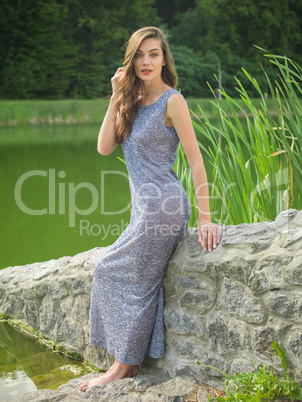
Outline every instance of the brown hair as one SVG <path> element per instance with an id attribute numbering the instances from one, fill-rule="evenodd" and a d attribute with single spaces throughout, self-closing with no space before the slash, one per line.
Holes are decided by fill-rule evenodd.
<path id="1" fill-rule="evenodd" d="M 136 75 L 134 71 L 134 57 L 142 41 L 148 38 L 153 38 L 161 40 L 161 46 L 166 64 L 162 69 L 162 78 L 165 83 L 174 89 L 177 84 L 177 76 L 173 57 L 167 41 L 167 35 L 160 29 L 156 27 L 144 27 L 133 33 L 128 42 L 124 62 L 124 70 L 122 75 L 116 85 L 117 100 L 115 105 L 116 119 L 120 118 L 120 124 L 117 132 L 116 139 L 117 143 L 122 143 L 124 138 L 128 138 L 130 135 L 132 126 L 137 110 L 138 97 L 141 90 L 140 80 Z"/>

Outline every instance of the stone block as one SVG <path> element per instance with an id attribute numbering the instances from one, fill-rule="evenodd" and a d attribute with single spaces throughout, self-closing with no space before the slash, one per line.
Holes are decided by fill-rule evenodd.
<path id="1" fill-rule="evenodd" d="M 272 345 L 273 341 L 275 341 L 279 342 L 278 336 L 276 331 L 273 328 L 269 327 L 256 327 L 254 330 L 254 340 L 253 342 L 254 350 L 261 354 L 265 355 L 266 357 L 270 358 L 275 355 L 275 353 L 272 349 Z"/>
<path id="2" fill-rule="evenodd" d="M 60 328 L 63 333 L 64 343 L 67 347 L 74 349 L 72 350 L 80 351 L 84 349 L 86 345 L 85 344 L 85 336 L 83 328 L 83 324 L 81 322 L 77 321 L 73 318 L 69 317 L 66 317 L 62 322 L 61 328 Z"/>
<path id="3" fill-rule="evenodd" d="M 185 402 L 186 397 L 192 392 L 196 389 L 196 382 L 192 379 L 180 377 L 175 377 L 175 378 L 154 386 L 150 387 L 142 398 L 142 402 L 147 401 L 149 397 L 150 402 L 159 400 L 168 401 L 177 401 L 181 402 L 181 401 Z"/>
<path id="4" fill-rule="evenodd" d="M 164 319 L 167 329 L 177 333 L 185 335 L 188 334 L 195 334 L 203 337 L 204 331 L 203 326 L 201 322 L 198 317 L 192 317 L 186 314 L 184 311 L 166 310 Z"/>
<path id="5" fill-rule="evenodd" d="M 230 313 L 247 322 L 251 324 L 261 324 L 267 319 L 267 315 L 262 305 L 252 294 L 251 290 L 247 287 L 239 284 L 227 278 L 224 278 L 223 283 L 220 294 L 219 307 L 226 310 Z"/>
<path id="6" fill-rule="evenodd" d="M 302 372 L 302 326 L 292 327 L 291 329 L 287 334 L 285 342 L 288 352 L 295 356 L 299 361 L 300 362 L 299 367 L 299 368 Z"/>
<path id="7" fill-rule="evenodd" d="M 39 312 L 39 303 L 36 301 L 27 301 L 25 302 L 24 311 L 24 318 L 26 322 L 30 325 L 35 328 L 39 328 L 40 326 L 39 317 L 40 319 Z"/>
<path id="8" fill-rule="evenodd" d="M 298 255 L 296 255 L 292 262 L 283 273 L 284 276 L 288 283 L 295 285 L 302 286 L 302 254 Z"/>
<path id="9" fill-rule="evenodd" d="M 197 354 L 196 353 L 196 346 L 192 342 L 185 340 L 182 339 L 178 341 L 173 337 L 170 341 L 170 346 L 174 351 L 175 355 L 177 355 L 181 356 L 185 358 L 198 358 Z"/>
<path id="10" fill-rule="evenodd" d="M 198 288 L 199 286 L 199 282 L 196 276 L 192 276 L 186 277 L 182 276 L 178 276 L 177 279 L 177 284 L 179 288 L 187 289 Z"/>
<path id="11" fill-rule="evenodd" d="M 45 281 L 41 282 L 37 282 L 31 281 L 28 285 L 22 289 L 22 296 L 24 299 L 31 300 L 41 299 L 48 294 L 48 285 Z"/>
<path id="12" fill-rule="evenodd" d="M 238 354 L 246 349 L 250 348 L 250 337 L 248 325 L 244 322 L 235 319 L 230 317 L 220 315 L 215 317 L 215 319 L 210 318 L 207 326 L 209 339 L 209 343 L 211 346 L 211 350 L 215 350 L 219 355 L 225 356 L 231 353 L 235 353 Z"/>
<path id="13" fill-rule="evenodd" d="M 215 353 L 211 350 L 204 350 L 199 360 L 202 364 L 207 365 L 205 366 L 200 366 L 200 371 L 204 373 L 206 378 L 218 378 L 222 379 L 224 377 L 222 373 L 220 372 L 227 373 L 228 369 L 228 364 L 227 360 L 222 357 L 218 354 Z"/>
<path id="14" fill-rule="evenodd" d="M 230 374 L 234 376 L 237 374 L 235 373 L 241 374 L 239 373 L 245 372 L 246 373 L 251 371 L 254 370 L 256 365 L 251 363 L 250 359 L 245 356 L 242 356 L 245 358 L 242 358 L 234 359 L 232 363 L 231 364 L 230 370 Z M 255 358 L 252 359 L 255 361 Z"/>
<path id="15" fill-rule="evenodd" d="M 202 315 L 211 309 L 215 300 L 216 296 L 215 292 L 211 291 L 211 289 L 207 290 L 206 289 L 202 290 L 190 290 L 186 291 L 179 301 L 181 307 L 185 306 L 191 309 L 194 309 L 198 311 L 198 313 Z"/>
<path id="16" fill-rule="evenodd" d="M 89 318 L 90 308 L 90 297 L 84 294 L 77 296 L 74 301 L 73 309 L 72 314 L 78 322 L 80 322 L 83 324 L 87 325 L 87 323 Z"/>
<path id="17" fill-rule="evenodd" d="M 264 301 L 271 313 L 286 319 L 295 319 L 295 323 L 301 322 L 302 314 L 302 301 L 301 292 L 295 292 L 294 290 L 290 291 L 282 290 L 275 290 L 277 291 L 271 292 L 263 297 Z"/>

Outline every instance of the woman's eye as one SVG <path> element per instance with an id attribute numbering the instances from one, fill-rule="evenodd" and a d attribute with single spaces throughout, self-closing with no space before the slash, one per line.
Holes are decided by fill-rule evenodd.
<path id="1" fill-rule="evenodd" d="M 151 54 L 152 57 L 155 57 L 159 55 L 156 53 Z"/>

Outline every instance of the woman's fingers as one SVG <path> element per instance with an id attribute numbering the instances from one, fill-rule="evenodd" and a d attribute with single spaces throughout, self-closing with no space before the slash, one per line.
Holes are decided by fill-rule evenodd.
<path id="1" fill-rule="evenodd" d="M 213 243 L 212 245 L 213 239 L 212 228 L 209 228 L 208 233 L 208 248 L 209 252 L 211 252 L 213 247 Z"/>
<path id="2" fill-rule="evenodd" d="M 220 234 L 219 227 L 217 226 L 215 226 L 213 232 L 213 248 L 216 248 L 220 241 Z"/>
<path id="3" fill-rule="evenodd" d="M 116 83 L 119 78 L 121 75 L 123 71 L 124 67 L 119 67 L 116 71 L 114 75 L 111 79 L 112 89 L 113 87 L 113 92 L 115 91 Z"/>
<path id="4" fill-rule="evenodd" d="M 208 232 L 210 227 L 209 224 L 205 223 L 199 223 L 199 236 L 200 242 L 204 249 L 206 251 L 208 247 Z"/>
<path id="5" fill-rule="evenodd" d="M 124 67 L 119 67 L 121 68 L 118 68 L 116 72 L 112 78 L 112 79 L 116 79 L 120 74 L 121 76 L 121 74 L 123 71 Z"/>
<path id="6" fill-rule="evenodd" d="M 199 228 L 198 241 L 202 246 L 204 248 L 204 252 L 208 250 L 210 252 L 214 249 L 216 248 L 220 241 L 220 237 L 219 228 L 217 225 L 213 225 L 212 223 L 204 223 L 200 222 L 199 224 Z"/>

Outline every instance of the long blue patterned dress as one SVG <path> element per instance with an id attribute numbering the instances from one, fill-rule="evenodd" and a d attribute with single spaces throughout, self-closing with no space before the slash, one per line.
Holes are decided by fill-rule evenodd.
<path id="1" fill-rule="evenodd" d="M 141 363 L 147 353 L 154 358 L 164 357 L 164 329 L 163 314 L 164 302 L 163 279 L 165 268 L 171 255 L 187 230 L 191 212 L 190 202 L 173 168 L 176 159 L 179 140 L 175 128 L 165 126 L 165 113 L 168 97 L 177 91 L 169 88 L 154 104 L 146 106 L 138 106 L 137 114 L 134 120 L 130 137 L 122 142 L 122 148 L 128 171 L 132 204 L 130 223 L 120 236 L 104 253 L 94 269 L 90 313 L 90 345 L 103 347 L 121 363 L 136 365 Z"/>

